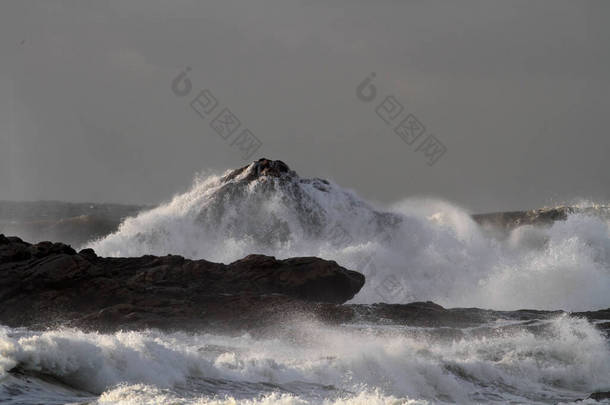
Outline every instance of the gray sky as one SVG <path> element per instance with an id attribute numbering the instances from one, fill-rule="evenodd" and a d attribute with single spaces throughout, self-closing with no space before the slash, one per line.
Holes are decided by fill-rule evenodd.
<path id="1" fill-rule="evenodd" d="M 0 199 L 26 200 L 45 199 L 139 203 L 156 203 L 186 189 L 197 172 L 238 167 L 245 163 L 239 151 L 210 127 L 211 116 L 202 120 L 188 104 L 200 90 L 209 89 L 219 101 L 219 109 L 227 107 L 264 143 L 254 156 L 284 160 L 302 176 L 329 178 L 371 200 L 387 202 L 410 196 L 435 196 L 451 200 L 475 212 L 536 207 L 582 198 L 603 202 L 610 201 L 610 175 L 607 158 L 610 147 L 610 1 L 529 1 L 266 0 L 136 1 L 105 2 L 77 1 L 3 1 L 0 6 Z M 426 135 L 433 134 L 448 150 L 434 166 L 429 166 L 423 153 L 402 141 L 375 113 L 376 106 L 391 94 L 426 127 Z M 356 88 L 369 73 L 376 72 L 377 99 L 367 104 L 356 97 Z M 188 65 L 193 92 L 182 99 L 173 94 L 170 82 Z"/>

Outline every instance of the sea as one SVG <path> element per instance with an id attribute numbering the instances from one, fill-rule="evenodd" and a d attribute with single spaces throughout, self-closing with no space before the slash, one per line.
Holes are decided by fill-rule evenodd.
<path id="1" fill-rule="evenodd" d="M 85 242 L 77 248 L 91 247 L 101 256 L 180 255 L 190 258 L 229 263 L 254 252 L 282 258 L 315 255 L 366 275 L 365 287 L 348 303 L 370 305 L 381 302 L 399 304 L 428 300 L 448 308 L 479 308 L 510 311 L 522 309 L 563 310 L 555 315 L 525 320 L 499 316 L 479 326 L 416 327 L 380 319 L 329 325 L 301 319 L 288 320 L 272 333 L 260 335 L 244 331 L 222 334 L 204 330 L 193 332 L 144 330 L 104 333 L 61 327 L 38 330 L 0 326 L 0 404 L 148 404 L 252 404 L 338 404 L 599 404 L 588 397 L 593 392 L 610 391 L 610 338 L 600 325 L 610 320 L 588 320 L 568 313 L 610 308 L 610 220 L 604 205 L 588 201 L 573 205 L 599 209 L 572 210 L 565 219 L 542 224 L 495 226 L 475 221 L 469 211 L 447 201 L 430 198 L 411 198 L 384 205 L 367 201 L 354 192 L 327 180 L 302 178 L 293 172 L 280 176 L 252 176 L 254 166 L 235 176 L 210 174 L 197 176 L 191 189 L 155 207 L 149 207 L 125 218 L 115 232 Z"/>

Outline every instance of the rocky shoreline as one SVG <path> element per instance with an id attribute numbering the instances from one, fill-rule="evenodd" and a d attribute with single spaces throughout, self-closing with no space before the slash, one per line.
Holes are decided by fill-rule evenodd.
<path id="1" fill-rule="evenodd" d="M 361 322 L 396 324 L 418 327 L 455 328 L 478 327 L 500 319 L 520 322 L 520 327 L 539 328 L 538 321 L 561 315 L 563 311 L 539 311 L 535 310 L 501 311 L 467 308 L 447 309 L 431 302 L 418 302 L 407 304 L 377 304 L 367 305 L 345 304 L 364 286 L 365 278 L 361 273 L 343 268 L 335 262 L 312 257 L 305 257 L 280 260 L 268 256 L 251 255 L 229 264 L 215 263 L 204 260 L 189 260 L 179 256 L 145 256 L 134 258 L 101 258 L 91 248 L 77 252 L 67 244 L 46 242 L 30 244 L 18 238 L 0 235 L 0 323 L 14 327 L 43 328 L 61 326 L 73 326 L 92 330 L 111 331 L 121 329 L 158 328 L 168 330 L 194 330 L 205 328 L 227 331 L 261 331 L 286 320 L 307 319 L 332 324 Z M 610 309 L 572 314 L 595 322 L 606 334 L 610 333 Z M 454 338 L 461 332 L 453 330 Z"/>
<path id="2" fill-rule="evenodd" d="M 51 322 L 56 322 L 108 329 L 127 327 L 174 327 L 179 325 L 202 326 L 221 321 L 233 323 L 238 319 L 259 318 L 274 308 L 299 310 L 311 303 L 339 304 L 351 299 L 364 284 L 364 275 L 345 269 L 334 262 L 311 257 L 305 257 L 280 260 L 268 256 L 251 255 L 227 265 L 203 260 L 189 260 L 179 256 L 144 256 L 136 258 L 100 258 L 90 248 L 77 252 L 68 245 L 48 242 L 29 244 L 16 237 L 0 236 L 0 323 L 12 326 L 47 326 Z"/>
<path id="3" fill-rule="evenodd" d="M 241 357 L 242 346 L 224 346 L 225 341 L 246 342 L 247 347 L 265 343 L 273 353 L 278 343 L 291 353 L 310 346 L 322 346 L 303 357 L 321 356 L 322 371 L 337 366 L 365 373 L 364 381 L 376 383 L 376 374 L 392 375 L 397 368 L 419 371 L 416 363 L 429 364 L 440 373 L 455 375 L 459 381 L 477 381 L 479 371 L 492 367 L 491 380 L 484 378 L 476 386 L 496 397 L 496 372 L 516 370 L 523 380 L 524 398 L 540 398 L 529 390 L 530 366 L 535 362 L 533 377 L 553 388 L 557 369 L 574 381 L 562 380 L 556 387 L 576 387 L 575 395 L 554 394 L 556 399 L 607 399 L 606 386 L 590 375 L 607 375 L 607 345 L 610 340 L 610 308 L 596 310 L 608 300 L 589 301 L 594 304 L 574 306 L 574 296 L 604 295 L 605 289 L 577 282 L 582 278 L 564 280 L 564 273 L 547 278 L 529 293 L 547 289 L 554 294 L 568 294 L 550 302 L 514 299 L 500 304 L 513 308 L 524 305 L 556 309 L 552 311 L 531 309 L 504 311 L 475 308 L 446 308 L 430 301 L 401 304 L 376 303 L 372 300 L 401 301 L 400 297 L 380 298 L 370 292 L 380 286 L 377 272 L 399 276 L 401 287 L 419 289 L 417 271 L 426 281 L 415 296 L 455 302 L 443 291 L 454 288 L 462 294 L 476 293 L 479 286 L 491 294 L 504 294 L 504 285 L 481 283 L 469 273 L 485 270 L 489 263 L 450 261 L 440 264 L 434 260 L 456 244 L 439 244 L 429 260 L 418 260 L 408 246 L 424 246 L 409 237 L 427 234 L 417 223 L 398 213 L 378 211 L 355 195 L 326 180 L 301 178 L 283 162 L 263 159 L 231 172 L 140 216 L 141 207 L 103 204 L 37 203 L 0 203 L 0 328 L 15 366 L 10 363 L 9 398 L 20 386 L 28 390 L 40 375 L 39 356 L 50 364 L 41 374 L 65 380 L 65 374 L 56 370 L 56 361 L 76 362 L 75 379 L 66 379 L 78 387 L 84 369 L 119 358 L 119 370 L 132 354 L 111 351 L 101 357 L 107 340 L 125 339 L 139 346 L 133 350 L 147 358 L 149 336 L 169 340 L 168 349 L 181 365 L 184 358 L 173 348 L 205 354 L 211 348 L 215 362 L 229 353 L 244 364 L 252 358 Z M 608 216 L 608 207 L 557 207 L 548 209 L 473 215 L 476 231 L 501 243 L 518 226 L 548 227 L 577 213 L 599 217 L 569 219 L 565 227 Z M 366 252 L 377 256 L 372 268 L 357 255 L 347 256 L 337 250 L 340 263 L 360 263 L 348 269 L 335 262 L 315 257 L 296 257 L 280 260 L 270 256 L 249 255 L 242 258 L 234 252 L 277 252 L 284 257 L 310 252 L 327 258 L 327 246 L 347 250 L 378 239 L 385 243 Z M 153 256 L 149 252 L 177 253 L 192 258 L 216 258 L 224 263 L 188 259 L 179 255 Z M 572 308 L 591 308 L 595 311 L 567 313 L 560 308 L 564 303 Z M 302 242 L 308 250 L 272 248 Z M 512 294 L 530 281 L 526 277 L 513 282 Z M 262 357 L 272 364 L 289 364 L 274 355 Z M 245 246 L 227 251 L 231 240 L 246 241 Z M 271 212 L 265 210 L 267 201 L 281 201 Z M 57 357 L 53 351 L 59 341 L 64 350 Z M 558 229 L 547 229 L 533 234 L 551 235 Z M 83 338 L 93 354 L 80 349 Z M 22 239 L 63 241 L 29 243 Z M 326 346 L 338 343 L 329 357 Z M 588 268 L 570 264 L 576 273 Z M 125 217 L 133 217 L 113 234 Z M 578 386 L 578 380 L 588 383 L 588 389 Z M 393 245 L 394 238 L 410 242 Z M 72 246 L 91 247 L 77 252 Z M 42 346 L 30 344 L 43 338 Z M 98 393 L 110 386 L 104 382 Z M 433 284 L 440 274 L 442 283 Z"/>

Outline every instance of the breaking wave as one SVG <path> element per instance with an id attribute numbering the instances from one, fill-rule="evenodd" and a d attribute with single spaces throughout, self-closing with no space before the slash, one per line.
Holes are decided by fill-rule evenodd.
<path id="1" fill-rule="evenodd" d="M 563 316 L 541 322 L 538 333 L 521 327 L 499 333 L 482 333 L 479 329 L 464 330 L 465 336 L 457 340 L 444 338 L 441 329 L 423 330 L 401 326 L 346 326 L 333 328 L 310 323 L 295 323 L 286 328 L 284 333 L 273 337 L 257 338 L 247 335 L 229 337 L 210 334 L 162 333 L 158 331 L 118 332 L 114 334 L 87 333 L 72 329 L 36 332 L 4 328 L 0 329 L 0 374 L 17 369 L 18 374 L 0 380 L 0 400 L 32 398 L 37 385 L 45 384 L 41 376 L 54 379 L 57 388 L 52 393 L 56 401 L 85 403 L 87 397 L 103 404 L 233 404 L 237 402 L 249 404 L 400 404 L 497 402 L 532 403 L 573 399 L 610 385 L 610 349 L 601 333 L 585 320 Z"/>
<path id="2" fill-rule="evenodd" d="M 337 261 L 342 266 L 365 273 L 367 281 L 361 292 L 353 299 L 354 303 L 433 301 L 445 306 L 472 306 L 511 310 L 521 308 L 587 310 L 610 307 L 610 225 L 607 218 L 583 213 L 570 214 L 567 219 L 544 227 L 525 225 L 501 235 L 480 226 L 467 211 L 447 202 L 429 199 L 409 199 L 387 207 L 376 207 L 360 198 L 354 193 L 326 180 L 301 178 L 291 171 L 274 175 L 262 175 L 256 162 L 243 169 L 197 180 L 191 190 L 158 207 L 125 220 L 117 232 L 88 244 L 102 256 L 125 256 L 179 254 L 189 258 L 203 258 L 214 261 L 231 262 L 251 253 L 259 253 L 284 258 L 298 256 L 316 256 Z"/>

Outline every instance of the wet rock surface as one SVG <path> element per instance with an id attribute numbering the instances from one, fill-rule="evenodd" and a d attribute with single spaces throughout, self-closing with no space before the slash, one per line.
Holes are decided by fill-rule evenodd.
<path id="1" fill-rule="evenodd" d="M 227 265 L 203 260 L 187 260 L 180 256 L 145 256 L 134 258 L 100 258 L 89 248 L 78 253 L 69 246 L 61 243 L 43 242 L 31 245 L 18 238 L 0 235 L 0 323 L 15 326 L 47 325 L 53 322 L 98 325 L 111 328 L 127 325 L 138 327 L 176 327 L 196 323 L 200 325 L 224 321 L 238 326 L 239 320 L 266 318 L 292 310 L 312 310 L 310 303 L 342 303 L 352 298 L 364 284 L 364 275 L 341 267 L 336 262 L 310 257 L 293 258 L 282 260 L 260 255 L 251 255 Z"/>
<path id="2" fill-rule="evenodd" d="M 336 262 L 312 257 L 304 257 L 281 260 L 261 255 L 251 255 L 229 264 L 215 263 L 204 260 L 189 260 L 179 256 L 146 256 L 131 258 L 101 258 L 91 249 L 77 251 L 62 243 L 45 242 L 30 244 L 18 238 L 0 235 L 0 323 L 10 326 L 25 326 L 39 328 L 67 325 L 102 330 L 154 328 L 180 330 L 208 328 L 227 331 L 260 330 L 291 320 L 305 319 L 331 324 L 356 323 L 372 323 L 427 328 L 446 328 L 449 339 L 463 336 L 459 329 L 477 327 L 487 334 L 491 329 L 501 334 L 516 328 L 540 331 L 543 321 L 566 314 L 562 311 L 544 311 L 534 310 L 500 311 L 471 308 L 445 308 L 432 302 L 417 302 L 406 304 L 342 304 L 354 296 L 365 283 L 364 275 L 339 266 Z M 610 334 L 610 309 L 569 314 L 594 322 L 606 335 Z M 494 326 L 496 320 L 502 320 L 506 324 Z"/>

